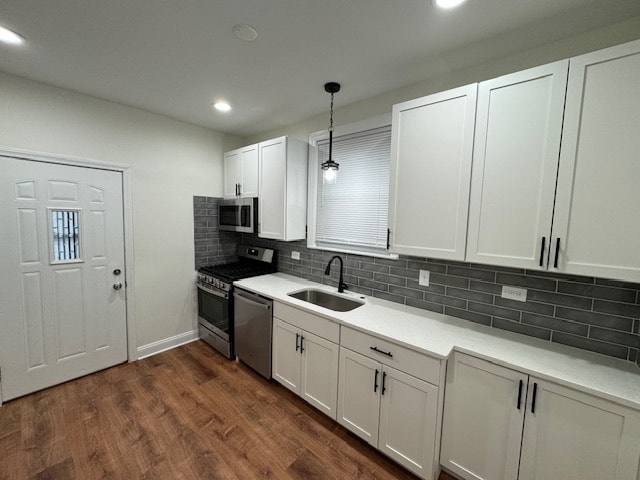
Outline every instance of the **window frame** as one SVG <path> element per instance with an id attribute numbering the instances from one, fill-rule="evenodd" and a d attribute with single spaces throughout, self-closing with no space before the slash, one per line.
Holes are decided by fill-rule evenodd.
<path id="1" fill-rule="evenodd" d="M 351 248 L 347 245 L 336 247 L 324 245 L 318 245 L 316 241 L 316 228 L 318 181 L 321 174 L 319 155 L 318 142 L 329 138 L 328 129 L 314 132 L 309 135 L 309 155 L 307 217 L 307 247 L 312 249 L 390 259 L 398 259 L 399 255 L 388 251 L 385 253 L 378 250 L 362 248 Z M 334 138 L 373 129 L 391 126 L 392 115 L 389 113 L 334 128 Z"/>

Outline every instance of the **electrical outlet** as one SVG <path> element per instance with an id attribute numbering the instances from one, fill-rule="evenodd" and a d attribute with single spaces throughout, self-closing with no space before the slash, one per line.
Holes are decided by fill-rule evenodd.
<path id="1" fill-rule="evenodd" d="M 419 273 L 419 285 L 424 286 L 429 286 L 430 272 L 431 271 L 425 270 L 420 270 Z"/>
<path id="2" fill-rule="evenodd" d="M 291 256 L 292 259 L 296 260 L 300 260 L 300 252 L 298 251 L 292 251 Z"/>
<path id="3" fill-rule="evenodd" d="M 502 286 L 502 292 L 501 297 L 507 299 L 523 302 L 526 302 L 527 293 L 527 289 L 510 286 Z"/>

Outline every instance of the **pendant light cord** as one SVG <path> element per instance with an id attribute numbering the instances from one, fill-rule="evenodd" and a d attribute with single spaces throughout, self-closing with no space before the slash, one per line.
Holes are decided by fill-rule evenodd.
<path id="1" fill-rule="evenodd" d="M 332 141 L 334 127 L 333 129 L 333 115 L 334 97 L 334 93 L 331 93 L 330 108 L 330 117 L 329 138 L 329 157 L 328 161 L 332 163 Z"/>

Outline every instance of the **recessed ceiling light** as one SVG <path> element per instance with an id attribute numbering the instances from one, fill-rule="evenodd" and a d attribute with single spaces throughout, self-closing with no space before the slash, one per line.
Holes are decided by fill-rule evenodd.
<path id="1" fill-rule="evenodd" d="M 0 42 L 12 45 L 19 45 L 24 43 L 25 39 L 21 36 L 14 32 L 4 27 L 0 27 Z"/>
<path id="2" fill-rule="evenodd" d="M 221 112 L 227 112 L 231 110 L 231 107 L 229 103 L 225 101 L 216 101 L 213 105 L 215 109 Z"/>
<path id="3" fill-rule="evenodd" d="M 444 9 L 449 9 L 454 8 L 462 4 L 466 0 L 432 0 L 433 4 L 438 7 Z"/>
<path id="4" fill-rule="evenodd" d="M 237 24 L 232 27 L 232 31 L 236 37 L 240 39 L 248 42 L 253 41 L 257 38 L 258 34 L 255 28 L 249 25 L 245 24 Z"/>

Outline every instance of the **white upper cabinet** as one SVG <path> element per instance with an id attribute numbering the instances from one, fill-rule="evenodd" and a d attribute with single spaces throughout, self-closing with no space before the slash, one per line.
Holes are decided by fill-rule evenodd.
<path id="1" fill-rule="evenodd" d="M 546 268 L 550 238 L 561 136 L 565 94 L 569 61 L 565 60 L 519 72 L 483 82 L 479 85 L 469 211 L 467 261 L 534 269 Z"/>
<path id="2" fill-rule="evenodd" d="M 391 162 L 390 201 L 389 209 L 390 251 L 397 253 L 444 259 L 464 260 L 465 248 L 476 100 L 477 84 L 463 87 L 398 104 L 393 106 Z"/>
<path id="3" fill-rule="evenodd" d="M 242 197 L 258 197 L 258 144 L 252 145 L 224 153 L 224 189 L 223 194 L 225 198 Z"/>
<path id="4" fill-rule="evenodd" d="M 258 143 L 259 170 L 258 237 L 288 241 L 305 239 L 306 235 L 307 175 L 308 144 L 286 136 Z"/>
<path id="5" fill-rule="evenodd" d="M 640 187 L 640 40 L 571 59 L 569 76 L 552 241 L 550 269 L 563 272 L 611 278 L 636 282 L 640 282 Z"/>

